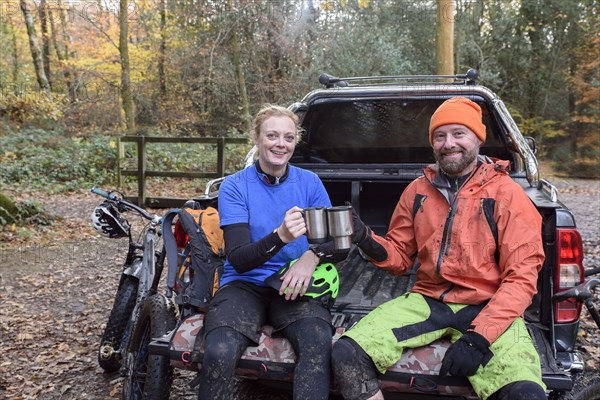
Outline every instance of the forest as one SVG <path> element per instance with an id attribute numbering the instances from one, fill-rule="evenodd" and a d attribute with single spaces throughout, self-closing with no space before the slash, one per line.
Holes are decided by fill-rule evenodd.
<path id="1" fill-rule="evenodd" d="M 440 0 L 86 0 L 2 0 L 0 11 L 0 185 L 24 184 L 69 191 L 92 183 L 113 183 L 116 154 L 113 138 L 126 134 L 211 137 L 247 137 L 251 116 L 263 103 L 291 104 L 319 85 L 317 79 L 322 71 L 337 76 L 436 74 L 436 17 Z M 600 177 L 600 3 L 596 0 L 457 0 L 441 14 L 454 22 L 453 69 L 458 74 L 470 68 L 478 69 L 481 83 L 499 94 L 514 115 L 523 134 L 536 138 L 539 158 L 547 161 L 557 172 L 571 176 L 593 178 Z M 171 165 L 174 151 L 167 151 L 155 161 Z"/>
<path id="2" fill-rule="evenodd" d="M 250 118 L 265 102 L 288 106 L 319 85 L 318 78 L 321 72 L 340 77 L 438 74 L 440 40 L 439 21 L 452 22 L 449 70 L 461 74 L 472 68 L 479 72 L 478 82 L 496 92 L 508 107 L 524 136 L 534 137 L 544 179 L 549 174 L 566 208 L 572 210 L 583 238 L 586 269 L 600 265 L 600 197 L 600 0 L 0 0 L 0 294 L 0 342 L 3 351 L 0 366 L 0 398 L 29 399 L 118 399 L 123 379 L 103 372 L 97 362 L 97 351 L 122 270 L 127 241 L 102 238 L 90 225 L 90 214 L 102 199 L 89 193 L 92 186 L 136 194 L 135 180 L 119 181 L 118 166 L 136 159 L 133 144 L 121 155 L 118 138 L 130 136 L 250 138 Z M 181 171 L 200 170 L 216 158 L 209 145 L 160 145 L 148 151 L 148 169 Z M 584 355 L 588 377 L 598 377 L 600 354 L 597 330 L 590 317 L 584 316 L 576 350 Z M 204 193 L 204 182 L 158 177 L 148 184 L 148 195 L 186 197 Z M 227 147 L 226 174 L 240 168 L 252 142 Z M 178 399 L 192 398 L 187 375 L 179 374 L 171 396 Z M 137 235 L 146 225 L 132 219 Z M 543 236 L 552 242 L 548 229 Z"/>

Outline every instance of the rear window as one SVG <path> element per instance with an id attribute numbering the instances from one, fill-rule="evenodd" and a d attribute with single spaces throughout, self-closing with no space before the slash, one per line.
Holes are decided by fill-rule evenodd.
<path id="1" fill-rule="evenodd" d="M 328 99 L 317 102 L 309 107 L 302 121 L 302 125 L 306 132 L 301 143 L 297 147 L 293 161 L 301 163 L 359 163 L 363 164 L 400 163 L 428 163 L 435 162 L 428 138 L 428 129 L 431 115 L 444 100 L 426 99 L 413 100 L 399 99 L 364 99 L 359 100 L 337 99 Z M 481 153 L 508 160 L 510 156 L 498 136 L 496 126 L 490 126 L 487 106 L 481 104 L 488 137 Z"/>

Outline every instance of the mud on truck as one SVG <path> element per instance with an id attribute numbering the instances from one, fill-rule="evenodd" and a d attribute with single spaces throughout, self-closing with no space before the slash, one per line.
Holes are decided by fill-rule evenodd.
<path id="1" fill-rule="evenodd" d="M 425 166 L 435 162 L 427 134 L 430 116 L 442 102 L 454 96 L 467 97 L 481 106 L 488 139 L 481 149 L 481 155 L 510 161 L 510 175 L 524 190 L 543 218 L 542 236 L 546 258 L 538 279 L 537 292 L 524 316 L 542 364 L 543 377 L 550 397 L 558 397 L 572 389 L 575 374 L 583 370 L 583 362 L 575 350 L 581 307 L 569 302 L 553 302 L 552 295 L 583 282 L 582 243 L 572 212 L 558 200 L 556 187 L 540 177 L 533 140 L 523 136 L 502 100 L 488 88 L 477 84 L 477 71 L 470 70 L 465 74 L 450 76 L 412 76 L 337 78 L 324 74 L 318 79 L 324 87 L 311 92 L 290 107 L 300 118 L 305 133 L 290 162 L 298 166 L 315 172 L 323 182 L 334 205 L 350 201 L 366 224 L 379 234 L 384 235 L 400 195 L 410 182 L 421 175 Z M 333 341 L 378 305 L 410 290 L 416 278 L 418 259 L 411 271 L 401 276 L 393 276 L 371 264 L 354 247 L 346 260 L 337 265 L 340 277 L 340 291 L 332 310 L 336 331 Z M 477 398 L 465 377 L 439 376 L 440 364 L 451 341 L 443 339 L 425 347 L 407 350 L 396 364 L 378 378 L 386 398 Z M 167 397 L 173 367 L 197 371 L 202 349 L 195 349 L 196 338 L 201 331 L 203 314 L 181 311 L 179 321 L 173 327 L 153 321 L 145 381 L 146 389 L 159 387 Z M 265 325 L 259 346 L 248 348 L 239 363 L 236 373 L 243 380 L 274 387 L 291 387 L 295 362 L 294 351 L 285 339 L 271 335 L 271 328 Z M 196 200 L 205 206 L 218 206 L 218 192 L 207 189 L 205 196 Z M 334 384 L 332 394 L 338 393 Z"/>

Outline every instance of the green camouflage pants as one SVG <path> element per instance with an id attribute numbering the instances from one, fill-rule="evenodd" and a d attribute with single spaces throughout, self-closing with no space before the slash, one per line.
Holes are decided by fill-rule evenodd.
<path id="1" fill-rule="evenodd" d="M 452 342 L 459 339 L 483 306 L 472 306 L 439 302 L 416 293 L 410 293 L 382 304 L 359 321 L 357 325 L 344 334 L 357 342 L 372 359 L 379 372 L 383 373 L 400 359 L 404 349 L 424 346 L 444 336 L 449 336 Z M 541 368 L 539 358 L 522 318 L 518 318 L 510 326 L 489 348 L 494 355 L 487 365 L 478 369 L 475 375 L 468 378 L 478 396 L 485 399 L 506 385 L 518 381 L 532 381 L 546 388 L 541 379 Z"/>

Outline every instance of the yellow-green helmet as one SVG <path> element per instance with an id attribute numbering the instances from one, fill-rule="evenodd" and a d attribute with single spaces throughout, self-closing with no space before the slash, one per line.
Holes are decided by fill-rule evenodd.
<path id="1" fill-rule="evenodd" d="M 312 298 L 325 298 L 327 297 L 333 300 L 337 297 L 339 289 L 339 276 L 334 264 L 330 263 L 320 263 L 316 268 L 311 278 L 309 286 L 304 296 Z M 279 270 L 265 280 L 265 283 L 274 289 L 279 290 L 281 286 L 282 280 L 280 279 L 285 273 L 297 260 L 297 259 L 286 264 Z"/>

